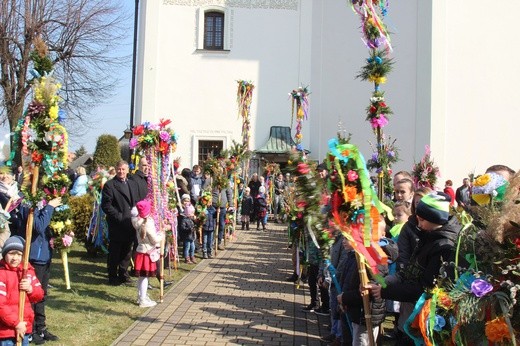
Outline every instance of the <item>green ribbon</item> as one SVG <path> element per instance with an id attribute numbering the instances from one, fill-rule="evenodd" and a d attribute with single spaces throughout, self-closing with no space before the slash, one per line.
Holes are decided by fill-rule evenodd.
<path id="1" fill-rule="evenodd" d="M 370 211 L 373 203 L 380 212 L 384 210 L 376 195 L 371 186 L 371 182 L 363 155 L 361 154 L 356 146 L 350 143 L 340 144 L 337 139 L 331 139 L 329 142 L 329 147 L 332 153 L 335 157 L 335 166 L 338 172 L 341 172 L 340 161 L 347 163 L 350 159 L 354 160 L 355 165 L 361 185 L 363 196 L 363 203 L 365 211 L 364 224 L 364 247 L 370 247 L 371 239 L 371 226 Z M 342 186 L 345 186 L 345 180 L 344 175 L 340 174 Z M 348 152 L 348 155 L 343 155 L 344 152 Z"/>

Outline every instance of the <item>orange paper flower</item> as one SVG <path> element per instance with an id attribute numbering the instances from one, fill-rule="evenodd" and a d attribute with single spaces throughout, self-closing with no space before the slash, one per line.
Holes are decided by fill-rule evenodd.
<path id="1" fill-rule="evenodd" d="M 496 343 L 498 342 L 502 342 L 506 339 L 511 339 L 511 335 L 509 334 L 509 330 L 504 318 L 505 317 L 498 317 L 493 320 L 487 322 L 485 328 L 485 334 L 489 341 Z"/>
<path id="2" fill-rule="evenodd" d="M 357 193 L 357 190 L 355 186 L 350 186 L 346 185 L 344 189 L 344 195 L 347 202 L 353 201 L 356 197 Z"/>

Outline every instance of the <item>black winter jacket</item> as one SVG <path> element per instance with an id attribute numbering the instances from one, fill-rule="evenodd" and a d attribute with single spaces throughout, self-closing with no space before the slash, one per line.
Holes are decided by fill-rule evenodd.
<path id="1" fill-rule="evenodd" d="M 450 217 L 449 221 L 439 229 L 430 232 L 418 231 L 419 241 L 412 254 L 409 264 L 400 272 L 395 276 L 391 276 L 386 279 L 387 287 L 382 289 L 381 292 L 383 298 L 404 302 L 416 302 L 425 289 L 433 287 L 443 262 L 445 261 L 449 262 L 455 260 L 456 242 L 460 229 L 460 225 L 455 217 Z"/>
<path id="2" fill-rule="evenodd" d="M 357 263 L 354 250 L 348 253 L 344 271 L 342 276 L 343 280 L 342 286 L 343 288 L 342 301 L 343 305 L 346 305 L 347 314 L 351 322 L 358 324 L 365 324 L 363 301 L 360 292 L 360 281 Z M 385 320 L 386 304 L 384 299 L 376 299 L 372 297 L 370 298 L 371 308 L 372 324 L 375 326 L 379 325 Z M 389 260 L 394 261 L 396 260 L 397 246 L 394 241 L 389 240 L 389 243 L 383 249 L 389 256 Z M 384 265 L 378 265 L 379 274 L 383 276 L 388 275 L 388 266 Z"/>
<path id="3" fill-rule="evenodd" d="M 419 240 L 419 231 L 417 228 L 417 220 L 415 215 L 411 215 L 408 220 L 403 226 L 399 235 L 397 243 L 399 251 L 399 255 L 396 264 L 396 270 L 401 271 L 408 265 L 413 252 L 416 247 Z"/>

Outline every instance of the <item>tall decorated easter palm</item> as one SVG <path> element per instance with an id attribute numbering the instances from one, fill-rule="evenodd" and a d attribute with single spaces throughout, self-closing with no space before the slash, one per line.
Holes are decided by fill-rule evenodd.
<path id="1" fill-rule="evenodd" d="M 60 98 L 58 92 L 61 86 L 52 76 L 53 65 L 48 55 L 47 45 L 38 37 L 33 43 L 34 49 L 32 56 L 34 67 L 31 71 L 32 78 L 30 81 L 33 93 L 33 98 L 28 105 L 23 117 L 19 121 L 13 134 L 13 145 L 8 165 L 12 165 L 14 158 L 20 155 L 25 174 L 22 185 L 23 205 L 29 209 L 26 227 L 26 244 L 23 257 L 23 277 L 27 273 L 35 210 L 44 207 L 49 201 L 59 197 L 62 198 L 62 205 L 55 209 L 49 226 L 52 233 L 51 246 L 59 251 L 63 259 L 66 287 L 70 289 L 67 255 L 74 237 L 70 212 L 67 202 L 68 192 L 70 181 L 64 171 L 67 166 L 68 139 L 66 129 L 59 123 L 63 116 L 59 109 Z M 25 291 L 20 291 L 20 304 L 19 309 L 20 319 L 23 320 L 23 315 L 25 299 Z"/>
<path id="2" fill-rule="evenodd" d="M 153 216 L 156 229 L 161 230 L 170 236 L 163 238 L 161 245 L 160 268 L 160 301 L 163 302 L 164 290 L 164 251 L 166 244 L 166 238 L 173 242 L 173 246 L 169 246 L 168 249 L 174 249 L 173 260 L 177 261 L 178 257 L 176 252 L 177 246 L 176 228 L 177 224 L 176 219 L 177 209 L 172 205 L 171 201 L 174 197 L 168 192 L 172 190 L 168 185 L 170 180 L 173 164 L 173 153 L 176 149 L 177 141 L 177 136 L 175 132 L 168 127 L 172 120 L 162 119 L 156 124 L 147 122 L 134 127 L 133 132 L 133 137 L 130 141 L 130 149 L 136 149 L 136 154 L 146 158 L 150 168 L 147 179 L 148 183 L 148 193 L 146 198 L 150 200 L 152 205 L 152 210 L 151 215 Z"/>
<path id="3" fill-rule="evenodd" d="M 383 20 L 387 13 L 388 1 L 378 0 L 350 0 L 351 8 L 360 16 L 363 40 L 369 51 L 369 56 L 357 77 L 364 81 L 373 83 L 374 89 L 370 98 L 370 103 L 366 110 L 366 119 L 370 124 L 376 138 L 376 144 L 371 158 L 367 163 L 369 169 L 375 170 L 378 178 L 378 196 L 381 201 L 385 195 L 385 190 L 390 193 L 393 189 L 391 182 L 392 164 L 398 161 L 398 152 L 395 142 L 385 136 L 383 129 L 388 123 L 392 111 L 386 102 L 384 92 L 380 88 L 387 80 L 387 75 L 391 72 L 393 63 L 389 56 L 392 50 L 389 34 Z"/>

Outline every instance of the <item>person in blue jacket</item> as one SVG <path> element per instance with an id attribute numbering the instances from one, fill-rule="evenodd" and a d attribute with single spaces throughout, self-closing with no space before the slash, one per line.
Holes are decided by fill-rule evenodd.
<path id="1" fill-rule="evenodd" d="M 52 258 L 52 250 L 50 241 L 52 236 L 49 226 L 54 210 L 62 204 L 61 197 L 50 200 L 43 208 L 34 210 L 34 219 L 31 245 L 29 255 L 29 261 L 34 268 L 37 277 L 40 282 L 44 292 L 44 299 L 32 306 L 35 314 L 32 338 L 31 342 L 35 344 L 42 344 L 46 341 L 55 341 L 59 339 L 57 336 L 49 332 L 46 325 L 45 304 L 47 296 L 50 273 L 50 266 Z M 21 222 L 20 236 L 26 237 L 26 223 L 29 213 L 29 208 L 23 205 L 19 210 Z"/>

